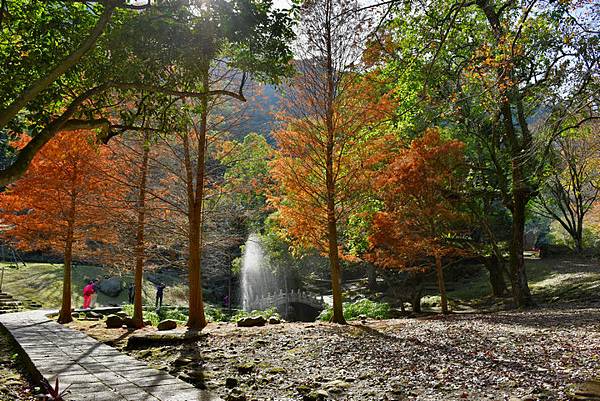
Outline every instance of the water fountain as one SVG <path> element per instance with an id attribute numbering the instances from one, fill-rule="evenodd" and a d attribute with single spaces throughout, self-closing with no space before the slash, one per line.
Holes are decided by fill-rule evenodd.
<path id="1" fill-rule="evenodd" d="M 259 236 L 254 234 L 250 234 L 246 242 L 241 267 L 241 282 L 242 304 L 244 310 L 248 311 L 252 309 L 252 302 L 255 298 L 264 296 L 277 290 L 275 279 L 268 265 L 268 261 L 263 251 Z"/>

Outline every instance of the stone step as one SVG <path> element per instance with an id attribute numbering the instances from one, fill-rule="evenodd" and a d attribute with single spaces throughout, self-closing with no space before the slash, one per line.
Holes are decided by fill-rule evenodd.
<path id="1" fill-rule="evenodd" d="M 6 300 L 0 300 L 0 307 L 3 306 L 13 306 L 11 305 L 18 306 L 22 306 L 23 303 L 21 301 L 13 300 L 8 301 Z"/>

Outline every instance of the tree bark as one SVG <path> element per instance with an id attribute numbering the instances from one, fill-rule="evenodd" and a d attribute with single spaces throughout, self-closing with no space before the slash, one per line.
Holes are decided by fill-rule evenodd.
<path id="1" fill-rule="evenodd" d="M 441 255 L 437 252 L 435 255 L 435 262 L 437 282 L 439 291 L 440 293 L 442 314 L 448 314 L 449 312 L 445 284 L 443 272 L 442 259 Z"/>
<path id="2" fill-rule="evenodd" d="M 377 278 L 376 269 L 374 265 L 375 264 L 369 263 L 367 266 L 368 286 L 369 290 L 373 292 L 377 291 Z"/>
<path id="3" fill-rule="evenodd" d="M 72 249 L 74 237 L 74 209 L 75 207 L 74 196 L 72 196 L 70 214 L 67 227 L 67 233 L 65 243 L 64 260 L 62 302 L 60 312 L 59 310 L 58 322 L 62 324 L 68 323 L 73 321 L 71 310 L 72 306 L 71 298 L 72 296 L 72 287 L 71 283 L 72 271 Z"/>
<path id="4" fill-rule="evenodd" d="M 510 246 L 510 267 L 512 290 L 514 301 L 519 308 L 533 306 L 533 300 L 528 285 L 523 256 L 524 246 L 524 234 L 527 197 L 521 189 L 513 188 L 512 227 L 512 234 Z M 519 172 L 513 166 L 513 180 L 515 180 L 514 174 Z"/>
<path id="5" fill-rule="evenodd" d="M 412 297 L 411 298 L 411 306 L 413 313 L 420 313 L 422 312 L 421 308 L 421 304 L 422 286 L 419 284 L 417 288 L 415 290 Z"/>
<path id="6" fill-rule="evenodd" d="M 195 189 L 194 184 L 189 148 L 189 142 L 187 147 L 186 160 L 188 175 L 188 236 L 189 258 L 188 263 L 189 275 L 189 313 L 187 325 L 190 329 L 200 330 L 206 327 L 207 323 L 204 311 L 201 268 L 202 248 L 202 214 L 205 167 L 205 156 L 208 112 L 208 97 L 206 96 L 201 99 L 202 110 L 199 130 L 195 125 L 197 140 L 197 148 L 198 154 L 196 164 Z M 204 71 L 204 90 L 208 91 L 208 64 Z"/>
<path id="7" fill-rule="evenodd" d="M 147 180 L 147 176 L 149 153 L 149 148 L 146 143 L 147 137 L 147 133 L 144 138 L 142 161 L 140 172 L 140 180 L 138 196 L 138 205 L 137 228 L 135 257 L 136 261 L 134 279 L 135 290 L 134 299 L 134 311 L 132 319 L 134 327 L 139 329 L 144 327 L 143 316 L 142 296 L 143 274 L 145 251 L 144 237 L 145 231 L 145 201 Z"/>
<path id="8" fill-rule="evenodd" d="M 327 0 L 326 21 L 326 78 L 327 80 L 325 106 L 327 137 L 326 150 L 326 187 L 327 195 L 326 199 L 327 217 L 328 251 L 331 273 L 333 304 L 333 311 L 332 322 L 342 324 L 346 323 L 343 314 L 343 309 L 341 285 L 341 274 L 338 245 L 337 240 L 337 218 L 335 210 L 335 201 L 336 197 L 334 171 L 334 151 L 335 129 L 333 118 L 334 110 L 334 100 L 335 96 L 333 56 L 331 31 L 332 5 L 331 0 Z"/>
<path id="9" fill-rule="evenodd" d="M 505 295 L 508 291 L 504 278 L 503 274 L 503 270 L 501 266 L 498 257 L 494 254 L 483 258 L 486 266 L 488 270 L 490 279 L 490 284 L 492 288 L 492 292 L 495 297 L 501 297 Z"/>

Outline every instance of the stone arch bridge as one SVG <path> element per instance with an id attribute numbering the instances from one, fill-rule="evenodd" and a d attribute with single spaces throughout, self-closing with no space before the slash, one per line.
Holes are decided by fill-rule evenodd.
<path id="1" fill-rule="evenodd" d="M 249 308 L 252 310 L 262 310 L 275 307 L 284 318 L 288 320 L 307 321 L 313 321 L 326 306 L 321 295 L 304 291 L 293 289 L 287 292 L 281 290 L 272 294 L 270 293 L 265 296 L 255 298 L 249 301 Z"/>

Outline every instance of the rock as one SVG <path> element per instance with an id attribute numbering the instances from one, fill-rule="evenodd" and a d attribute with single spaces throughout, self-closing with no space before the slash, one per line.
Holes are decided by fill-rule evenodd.
<path id="1" fill-rule="evenodd" d="M 183 366 L 192 363 L 192 360 L 188 358 L 184 357 L 179 357 L 173 361 L 173 365 L 176 366 Z"/>
<path id="2" fill-rule="evenodd" d="M 152 326 L 152 322 L 149 320 L 144 320 L 143 323 L 146 326 Z"/>
<path id="3" fill-rule="evenodd" d="M 255 364 L 250 362 L 248 363 L 241 364 L 237 366 L 237 369 L 240 374 L 247 374 L 251 373 L 254 370 Z"/>
<path id="4" fill-rule="evenodd" d="M 103 293 L 110 297 L 117 297 L 120 293 L 122 289 L 122 280 L 118 277 L 110 277 L 110 278 L 99 281 L 97 285 L 98 290 Z"/>
<path id="5" fill-rule="evenodd" d="M 106 327 L 109 328 L 121 328 L 123 324 L 123 320 L 118 316 L 113 314 L 107 316 L 106 321 Z"/>
<path id="6" fill-rule="evenodd" d="M 101 319 L 94 317 L 86 317 L 85 320 L 88 321 L 98 321 Z"/>
<path id="7" fill-rule="evenodd" d="M 286 369 L 282 367 L 273 367 L 269 369 L 268 369 L 267 373 L 272 374 L 281 374 L 286 373 Z"/>
<path id="8" fill-rule="evenodd" d="M 119 311 L 115 313 L 115 314 L 123 319 L 127 318 L 130 316 L 126 313 L 128 312 L 123 311 Z"/>
<path id="9" fill-rule="evenodd" d="M 573 399 L 576 400 L 600 400 L 600 381 L 588 381 L 576 385 L 574 392 L 575 395 Z"/>
<path id="10" fill-rule="evenodd" d="M 350 384 L 342 380 L 333 380 L 324 384 L 325 389 L 326 389 L 330 392 L 335 393 L 339 393 L 344 391 L 351 386 Z"/>
<path id="11" fill-rule="evenodd" d="M 268 319 L 268 323 L 271 324 L 280 324 L 281 322 L 281 320 L 279 318 L 272 316 Z"/>
<path id="12" fill-rule="evenodd" d="M 233 377 L 227 377 L 225 381 L 225 386 L 228 388 L 233 388 L 237 387 L 238 383 L 238 379 Z"/>
<path id="13" fill-rule="evenodd" d="M 227 397 L 227 401 L 246 401 L 247 399 L 245 394 L 241 392 L 242 391 L 236 388 L 237 389 L 232 390 L 232 391 Z"/>
<path id="14" fill-rule="evenodd" d="M 167 319 L 162 321 L 158 324 L 157 328 L 159 331 L 172 330 L 177 328 L 177 323 L 175 320 Z"/>
<path id="15" fill-rule="evenodd" d="M 310 393 L 303 396 L 303 401 L 325 401 L 329 397 L 329 393 L 326 391 L 320 389 L 310 392 Z"/>
<path id="16" fill-rule="evenodd" d="M 87 318 L 93 318 L 100 319 L 104 316 L 102 314 L 95 312 L 91 311 L 87 311 L 85 314 Z"/>
<path id="17" fill-rule="evenodd" d="M 132 318 L 127 316 L 127 317 L 122 318 L 123 321 L 126 326 L 130 328 L 135 328 L 135 326 L 134 322 Z"/>
<path id="18" fill-rule="evenodd" d="M 257 317 L 249 317 L 243 318 L 237 321 L 237 326 L 240 327 L 250 327 L 263 326 L 266 324 L 266 320 L 264 317 L 260 316 L 255 316 Z"/>

